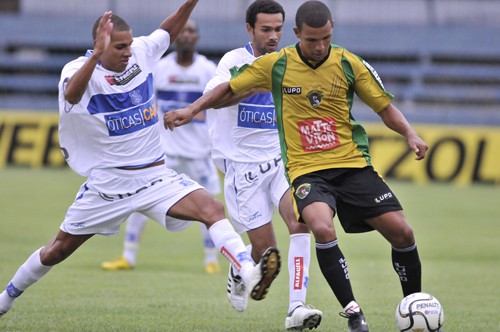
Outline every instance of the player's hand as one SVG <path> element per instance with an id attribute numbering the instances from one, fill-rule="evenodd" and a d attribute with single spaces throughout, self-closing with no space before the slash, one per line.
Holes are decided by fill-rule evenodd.
<path id="1" fill-rule="evenodd" d="M 113 30 L 113 24 L 111 20 L 112 15 L 112 11 L 106 11 L 103 15 L 99 23 L 98 27 L 96 31 L 96 38 L 94 42 L 94 54 L 99 57 L 106 50 L 110 43 L 112 30 Z"/>
<path id="2" fill-rule="evenodd" d="M 416 160 L 421 160 L 425 158 L 426 153 L 428 149 L 428 145 L 417 135 L 412 135 L 414 136 L 409 136 L 407 139 L 408 145 L 412 151 L 414 151 L 416 155 Z"/>
<path id="3" fill-rule="evenodd" d="M 193 119 L 196 114 L 192 112 L 188 109 L 186 108 L 182 108 L 184 109 L 180 109 L 172 111 L 167 112 L 164 116 L 164 125 L 165 129 L 169 129 L 171 132 L 176 127 L 178 127 L 184 125 L 188 123 Z"/>

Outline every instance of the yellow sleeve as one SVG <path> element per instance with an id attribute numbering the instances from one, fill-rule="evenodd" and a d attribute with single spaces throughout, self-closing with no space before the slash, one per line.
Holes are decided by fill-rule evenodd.
<path id="1" fill-rule="evenodd" d="M 377 113 L 385 109 L 391 102 L 394 97 L 391 93 L 387 92 L 384 87 L 382 81 L 374 68 L 370 66 L 367 62 L 348 52 L 349 59 L 355 75 L 355 92 L 363 101 Z"/>
<path id="2" fill-rule="evenodd" d="M 233 77 L 230 81 L 231 90 L 236 94 L 240 94 L 253 88 L 263 88 L 270 91 L 272 87 L 272 71 L 274 63 L 279 57 L 280 52 L 272 52 L 274 53 L 269 53 L 258 58 L 251 64 L 243 66 L 233 73 Z"/>

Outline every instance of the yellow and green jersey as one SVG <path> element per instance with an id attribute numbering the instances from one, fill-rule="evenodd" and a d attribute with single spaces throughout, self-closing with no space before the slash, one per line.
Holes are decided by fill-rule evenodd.
<path id="1" fill-rule="evenodd" d="M 231 89 L 237 94 L 256 87 L 270 90 L 273 96 L 280 139 L 282 158 L 286 168 L 287 176 L 290 182 L 301 175 L 324 169 L 337 168 L 361 168 L 371 164 L 368 148 L 368 140 L 365 130 L 351 115 L 354 92 L 376 112 L 380 112 L 389 105 L 393 97 L 390 93 L 386 92 L 380 79 L 371 66 L 359 57 L 343 48 L 332 44 L 329 55 L 320 62 L 313 64 L 303 58 L 298 45 L 289 46 L 277 52 L 267 54 L 259 58 L 251 65 L 245 65 L 236 72 L 230 82 Z"/>

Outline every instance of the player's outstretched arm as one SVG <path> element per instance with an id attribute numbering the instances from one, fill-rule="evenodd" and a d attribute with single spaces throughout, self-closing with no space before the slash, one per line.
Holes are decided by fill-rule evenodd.
<path id="1" fill-rule="evenodd" d="M 186 0 L 182 6 L 175 12 L 169 16 L 160 24 L 160 28 L 169 32 L 170 36 L 170 44 L 172 45 L 177 38 L 190 16 L 195 7 L 199 0 Z"/>
<path id="2" fill-rule="evenodd" d="M 381 118 L 386 126 L 391 129 L 405 137 L 408 145 L 411 150 L 415 152 L 416 156 L 415 160 L 421 160 L 425 158 L 425 155 L 428 149 L 428 145 L 420 138 L 401 112 L 393 104 L 389 104 L 385 109 L 378 113 Z"/>
<path id="3" fill-rule="evenodd" d="M 184 125 L 190 122 L 197 114 L 203 110 L 217 107 L 220 105 L 226 104 L 235 95 L 232 91 L 228 82 L 225 82 L 218 85 L 213 89 L 203 95 L 187 107 L 182 109 L 167 112 L 164 117 L 164 125 L 166 129 L 172 130 L 176 127 Z"/>

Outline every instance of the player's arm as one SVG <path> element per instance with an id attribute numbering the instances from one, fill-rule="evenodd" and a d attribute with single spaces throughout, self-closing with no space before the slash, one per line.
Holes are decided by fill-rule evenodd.
<path id="1" fill-rule="evenodd" d="M 405 137 L 409 146 L 411 150 L 415 152 L 416 156 L 416 160 L 424 159 L 426 153 L 428 149 L 428 145 L 420 138 L 400 111 L 400 110 L 391 103 L 387 107 L 378 113 L 381 118 L 386 126 L 391 129 Z"/>
<path id="2" fill-rule="evenodd" d="M 185 25 L 193 10 L 198 2 L 198 0 L 186 0 L 184 4 L 180 7 L 174 13 L 169 16 L 160 24 L 160 28 L 167 31 L 170 35 L 170 42 L 171 46 L 178 36 Z"/>
<path id="3" fill-rule="evenodd" d="M 213 89 L 204 94 L 194 102 L 185 108 L 173 111 L 167 112 L 164 117 L 164 125 L 166 129 L 172 130 L 176 127 L 189 123 L 198 113 L 205 109 L 215 108 L 220 105 L 228 103 L 235 95 L 233 91 L 231 90 L 229 82 L 225 82 L 218 85 Z"/>
<path id="4" fill-rule="evenodd" d="M 113 29 L 113 24 L 111 21 L 112 11 L 108 11 L 103 14 L 96 32 L 96 39 L 94 42 L 94 48 L 92 53 L 82 67 L 77 71 L 73 75 L 68 81 L 64 90 L 64 94 L 66 101 L 72 104 L 77 104 L 81 99 L 86 90 L 94 70 L 100 58 L 107 47 L 109 46 L 111 38 L 111 33 Z"/>
<path id="5" fill-rule="evenodd" d="M 240 94 L 233 94 L 233 96 L 227 101 L 223 104 L 217 105 L 219 106 L 213 107 L 216 109 L 228 107 L 237 104 L 243 100 L 248 98 L 258 93 L 263 93 L 268 92 L 268 90 L 260 88 L 256 88 L 249 90 Z"/>

